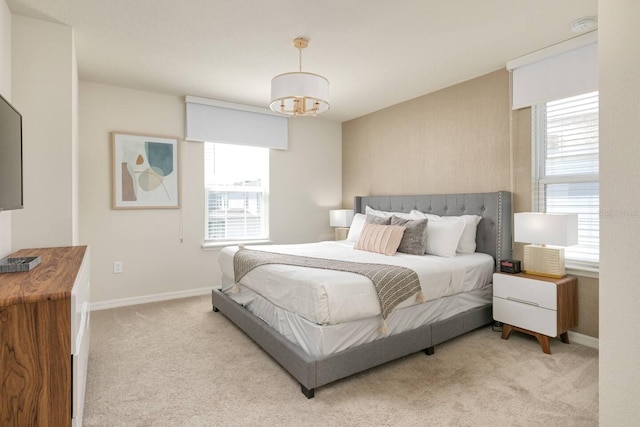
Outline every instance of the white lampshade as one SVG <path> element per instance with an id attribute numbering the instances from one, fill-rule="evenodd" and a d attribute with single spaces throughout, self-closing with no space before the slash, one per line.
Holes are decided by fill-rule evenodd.
<path id="1" fill-rule="evenodd" d="M 330 210 L 330 227 L 350 227 L 354 216 L 353 210 L 347 209 L 342 209 L 338 210 Z"/>
<path id="2" fill-rule="evenodd" d="M 294 115 L 314 115 L 322 113 L 329 109 L 329 81 L 322 76 L 316 74 L 304 72 L 293 72 L 278 75 L 271 80 L 271 99 L 270 108 L 275 112 Z M 297 100 L 301 105 L 295 105 Z"/>
<path id="3" fill-rule="evenodd" d="M 514 240 L 517 242 L 541 244 L 545 245 L 568 246 L 574 245 L 578 243 L 578 221 L 577 214 L 534 213 L 516 213 L 514 216 Z"/>

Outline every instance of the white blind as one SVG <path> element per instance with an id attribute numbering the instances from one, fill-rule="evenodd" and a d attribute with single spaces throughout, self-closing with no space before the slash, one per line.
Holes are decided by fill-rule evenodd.
<path id="1" fill-rule="evenodd" d="M 206 223 L 205 240 L 210 242 L 233 241 L 262 240 L 268 238 L 267 206 L 268 202 L 268 175 L 269 153 L 267 148 L 240 146 L 205 142 L 205 189 L 207 222 Z"/>
<path id="2" fill-rule="evenodd" d="M 576 266 L 597 267 L 599 260 L 599 127 L 598 118 L 599 104 L 597 91 L 586 94 L 538 105 L 533 108 L 534 131 L 533 135 L 536 164 L 534 180 L 534 202 L 537 206 L 537 210 L 552 213 L 578 213 L 578 245 L 567 247 L 565 253 L 568 263 Z"/>
<path id="3" fill-rule="evenodd" d="M 261 108 L 228 103 L 195 97 L 186 96 L 186 140 L 202 142 L 206 141 L 286 150 L 288 146 L 288 123 L 286 117 L 274 115 L 270 110 Z"/>
<path id="4" fill-rule="evenodd" d="M 597 90 L 598 86 L 598 69 L 597 32 L 594 31 L 510 61 L 507 64 L 507 69 L 512 71 L 512 109 L 518 109 Z"/>

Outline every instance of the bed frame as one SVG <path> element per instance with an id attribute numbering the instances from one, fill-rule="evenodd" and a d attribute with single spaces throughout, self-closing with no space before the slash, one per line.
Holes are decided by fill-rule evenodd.
<path id="1" fill-rule="evenodd" d="M 308 354 L 219 290 L 215 288 L 212 292 L 213 310 L 221 312 L 259 345 L 300 383 L 302 392 L 308 398 L 312 398 L 316 388 L 387 362 L 422 350 L 428 355 L 434 354 L 436 345 L 492 322 L 492 304 L 463 312 L 450 318 L 387 337 L 330 355 L 318 357 Z M 366 206 L 380 210 L 398 212 L 409 212 L 414 209 L 442 216 L 472 214 L 483 216 L 477 228 L 476 251 L 492 255 L 498 267 L 500 260 L 511 258 L 511 223 L 512 219 L 511 196 L 510 192 L 500 192 L 439 195 L 389 196 L 355 197 L 354 212 L 364 213 Z"/>

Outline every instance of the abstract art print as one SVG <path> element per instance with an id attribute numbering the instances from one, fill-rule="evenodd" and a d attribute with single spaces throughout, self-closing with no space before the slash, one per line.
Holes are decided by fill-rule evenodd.
<path id="1" fill-rule="evenodd" d="M 178 138 L 112 132 L 113 156 L 113 194 L 112 205 L 113 209 L 141 209 L 164 208 L 180 208 L 178 157 Z"/>

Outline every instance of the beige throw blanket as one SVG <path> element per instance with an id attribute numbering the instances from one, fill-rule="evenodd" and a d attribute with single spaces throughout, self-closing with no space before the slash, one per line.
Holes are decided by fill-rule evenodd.
<path id="1" fill-rule="evenodd" d="M 269 264 L 279 264 L 349 272 L 364 275 L 373 282 L 381 306 L 382 316 L 384 320 L 396 306 L 413 295 L 417 295 L 417 301 L 423 302 L 424 298 L 417 273 L 409 268 L 397 266 L 378 264 L 360 263 L 275 253 L 246 249 L 241 247 L 234 255 L 234 279 L 237 284 L 250 271 L 259 266 Z"/>

